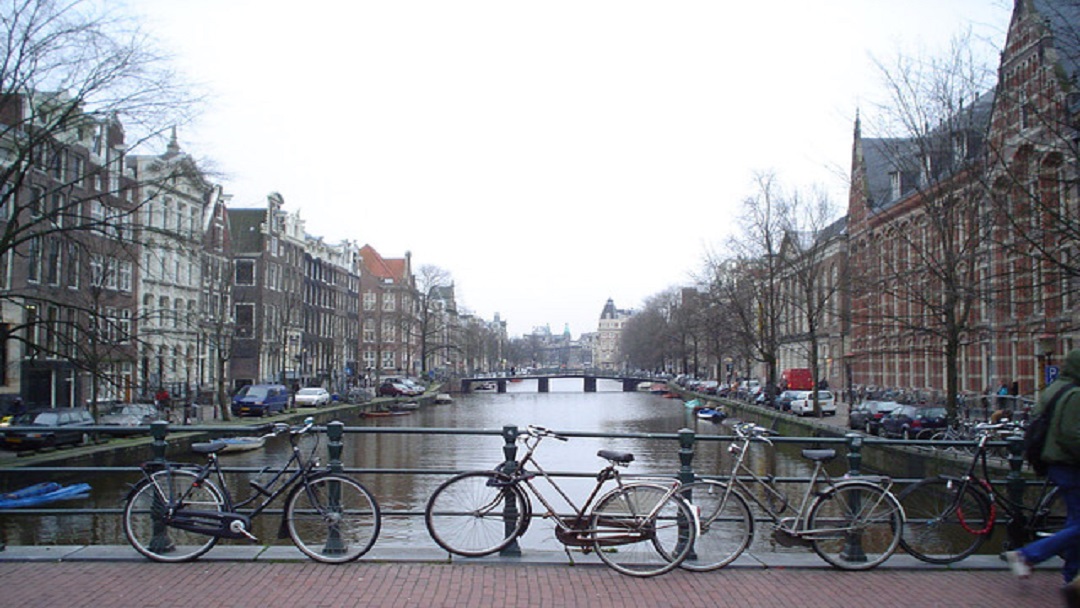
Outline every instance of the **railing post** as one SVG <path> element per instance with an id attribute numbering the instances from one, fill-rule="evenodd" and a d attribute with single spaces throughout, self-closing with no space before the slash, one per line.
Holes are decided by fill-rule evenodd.
<path id="1" fill-rule="evenodd" d="M 695 453 L 695 440 L 696 436 L 694 431 L 688 428 L 684 428 L 679 431 L 679 441 L 680 445 L 679 452 L 680 467 L 679 476 L 679 481 L 684 484 L 692 483 L 695 479 L 695 475 L 692 463 Z"/>
<path id="2" fill-rule="evenodd" d="M 862 459 L 861 450 L 863 443 L 863 439 L 861 435 L 857 433 L 848 433 L 845 435 L 847 442 L 847 456 L 850 476 L 856 476 L 861 475 L 861 463 Z"/>
<path id="3" fill-rule="evenodd" d="M 336 473 L 342 472 L 343 468 L 341 460 L 341 456 L 343 451 L 343 435 L 344 423 L 335 419 L 326 425 L 328 445 L 329 470 Z"/>
<path id="4" fill-rule="evenodd" d="M 152 536 L 148 547 L 155 553 L 166 553 L 174 550 L 174 545 L 168 533 L 168 528 L 162 520 L 160 515 L 165 511 L 165 506 L 161 501 L 160 492 L 153 492 L 152 520 Z M 150 423 L 152 439 L 151 447 L 154 461 L 163 465 L 166 463 L 165 453 L 167 445 L 166 441 L 169 425 L 167 421 L 160 420 Z M 169 487 L 174 487 L 169 479 Z"/>
<path id="5" fill-rule="evenodd" d="M 517 440 L 519 433 L 518 427 L 514 425 L 505 425 L 502 430 L 504 459 L 499 471 L 511 476 L 517 474 Z M 515 523 L 520 515 L 514 491 L 509 487 L 504 488 L 504 518 L 506 534 L 513 534 L 515 527 Z M 516 537 L 509 545 L 500 551 L 500 555 L 514 557 L 522 554 Z"/>
<path id="6" fill-rule="evenodd" d="M 1006 478 L 1007 492 L 1010 501 L 1018 505 L 1023 505 L 1026 483 L 1022 473 L 1024 459 L 1023 452 L 1024 448 L 1022 435 L 1015 434 L 1007 437 L 1008 461 L 1010 470 Z M 1025 529 L 1027 523 L 1023 508 L 1021 508 L 1006 529 L 1010 546 L 1014 549 L 1022 546 L 1028 541 Z"/>
<path id="7" fill-rule="evenodd" d="M 151 422 L 150 426 L 152 439 L 151 447 L 153 455 L 153 459 L 159 462 L 163 462 L 166 460 L 165 455 L 167 444 L 165 440 L 167 436 L 169 426 L 168 422 L 161 420 Z"/>
<path id="8" fill-rule="evenodd" d="M 861 475 L 861 448 L 863 444 L 862 436 L 856 433 L 847 433 L 845 436 L 847 441 L 849 476 L 856 476 Z M 845 560 L 853 562 L 866 562 L 867 558 L 861 544 L 861 532 L 855 531 L 849 531 L 846 535 L 846 543 L 841 555 Z M 856 494 L 853 498 L 852 510 L 857 513 L 861 507 L 861 496 Z"/>

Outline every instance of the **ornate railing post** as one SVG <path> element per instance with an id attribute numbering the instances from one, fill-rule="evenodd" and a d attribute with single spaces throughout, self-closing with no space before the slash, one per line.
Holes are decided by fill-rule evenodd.
<path id="1" fill-rule="evenodd" d="M 153 496 L 154 503 L 151 513 L 153 518 L 152 535 L 149 547 L 154 553 L 166 553 L 174 549 L 174 545 L 168 534 L 168 528 L 161 519 L 160 515 L 165 511 L 165 505 L 160 504 L 161 498 L 160 493 L 154 491 Z M 150 423 L 152 440 L 151 447 L 153 455 L 153 460 L 164 468 L 166 461 L 165 453 L 167 445 L 166 441 L 169 425 L 167 421 L 160 420 Z M 174 489 L 176 488 L 170 481 L 169 486 Z"/>
<path id="2" fill-rule="evenodd" d="M 692 483 L 695 479 L 695 475 L 692 463 L 695 453 L 695 440 L 696 436 L 694 431 L 688 428 L 684 428 L 679 431 L 679 458 L 680 462 L 679 481 L 684 484 Z"/>
<path id="3" fill-rule="evenodd" d="M 332 473 L 343 473 L 343 466 L 341 460 L 341 456 L 343 449 L 343 439 L 344 423 L 335 419 L 326 425 L 328 456 L 329 460 L 328 467 Z M 340 529 L 336 526 L 330 526 L 324 549 L 326 553 L 331 555 L 344 553 L 346 549 L 345 543 L 341 540 Z M 341 507 L 341 491 L 340 482 L 332 481 L 328 485 L 328 492 L 327 501 L 330 511 L 339 511 Z"/>
<path id="4" fill-rule="evenodd" d="M 517 473 L 517 440 L 519 433 L 518 427 L 514 425 L 505 425 L 502 430 L 504 459 L 504 463 L 500 467 L 501 472 L 512 476 Z M 509 486 L 504 489 L 504 520 L 507 534 L 513 534 L 519 515 L 518 508 L 514 490 Z M 521 556 L 521 550 L 516 537 L 507 547 L 500 551 L 501 556 Z"/>
<path id="5" fill-rule="evenodd" d="M 857 433 L 846 433 L 848 465 L 849 469 L 848 476 L 861 476 L 861 463 L 862 459 L 861 450 L 863 443 L 863 437 Z M 861 532 L 853 530 L 847 533 L 845 546 L 841 555 L 845 560 L 853 562 L 866 562 L 867 558 L 861 544 Z M 861 506 L 861 497 L 857 493 L 853 498 L 852 511 L 858 513 Z"/>
<path id="6" fill-rule="evenodd" d="M 1024 499 L 1026 484 L 1022 471 L 1024 461 L 1023 450 L 1024 452 L 1023 435 L 1013 434 L 1006 438 L 1009 455 L 1008 460 L 1010 470 L 1006 478 L 1007 493 L 1010 501 L 1018 505 L 1024 504 Z M 1027 541 L 1025 529 L 1027 523 L 1024 510 L 1020 509 L 1016 516 L 1012 520 L 1007 527 L 1007 534 L 1010 546 L 1014 549 L 1023 546 Z"/>

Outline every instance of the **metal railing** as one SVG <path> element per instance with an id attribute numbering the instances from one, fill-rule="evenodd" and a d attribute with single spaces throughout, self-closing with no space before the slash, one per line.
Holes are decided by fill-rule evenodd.
<path id="1" fill-rule="evenodd" d="M 335 420 L 312 430 L 327 435 L 328 465 L 331 469 L 357 475 L 442 475 L 447 477 L 463 471 L 458 469 L 381 468 L 345 467 L 340 460 L 342 443 L 350 436 L 385 434 L 416 435 L 462 435 L 482 437 L 500 436 L 503 440 L 502 450 L 504 461 L 514 461 L 517 456 L 518 427 L 511 425 L 498 429 L 417 428 L 409 427 L 349 427 Z M 712 442 L 729 443 L 736 439 L 729 435 L 699 435 L 688 428 L 676 433 L 603 433 L 558 431 L 568 437 L 615 439 L 641 439 L 671 443 L 678 457 L 679 468 L 669 473 L 686 483 L 697 478 L 724 480 L 724 475 L 700 474 L 693 466 L 698 445 Z M 774 444 L 808 444 L 838 448 L 838 456 L 846 457 L 847 475 L 860 475 L 863 468 L 863 452 L 866 448 L 957 446 L 974 445 L 969 441 L 934 442 L 915 440 L 896 440 L 871 437 L 856 432 L 842 437 L 770 437 Z M 225 435 L 250 434 L 263 427 L 249 425 L 173 426 L 160 422 L 140 429 L 151 433 L 149 445 L 154 458 L 165 460 L 171 433 L 190 443 Z M 110 466 L 58 466 L 54 464 L 16 463 L 0 467 L 0 481 L 10 486 L 10 476 L 32 476 L 39 481 L 69 478 L 73 475 L 90 476 L 124 474 L 136 475 L 141 469 L 136 465 Z M 69 515 L 121 515 L 124 507 L 119 502 L 115 507 L 95 508 L 80 507 L 78 503 L 59 503 L 54 506 L 0 509 L 0 518 Z M 1010 498 L 1021 503 L 1029 481 L 1023 473 L 1022 440 L 1018 437 L 990 444 L 1009 447 L 1007 478 L 996 482 L 1006 484 Z M 383 510 L 383 516 L 423 517 L 422 504 L 415 508 Z M 222 466 L 227 474 L 256 475 L 264 470 L 257 467 Z M 593 477 L 595 470 L 551 472 L 554 477 Z M 95 426 L 85 428 L 88 433 L 107 435 L 119 432 L 116 427 Z M 809 477 L 774 477 L 775 481 L 782 483 L 806 483 Z M 894 477 L 899 484 L 915 482 L 918 478 Z M 112 445 L 93 446 L 95 452 L 115 449 Z M 935 454 L 924 449 L 917 455 L 924 458 Z M 145 438 L 136 444 L 146 447 Z M 45 427 L 34 427 L 38 430 L 52 430 Z M 88 450 L 80 450 L 81 457 Z M 656 473 L 642 475 L 655 477 Z"/>

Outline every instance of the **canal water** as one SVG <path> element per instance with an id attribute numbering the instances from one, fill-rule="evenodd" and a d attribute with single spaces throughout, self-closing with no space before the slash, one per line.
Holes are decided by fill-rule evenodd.
<path id="1" fill-rule="evenodd" d="M 730 429 L 694 418 L 681 401 L 641 392 L 624 393 L 620 382 L 598 380 L 596 393 L 583 393 L 581 379 L 551 380 L 549 393 L 538 393 L 535 380 L 508 384 L 508 392 L 456 395 L 452 404 L 427 405 L 406 417 L 343 419 L 347 426 L 484 429 L 499 430 L 509 424 L 523 429 L 531 424 L 562 431 L 649 434 L 674 434 L 689 425 L 700 435 L 730 434 Z M 502 436 L 379 434 L 347 434 L 342 458 L 344 467 L 366 471 L 355 476 L 374 494 L 385 515 L 378 547 L 436 547 L 424 527 L 422 512 L 430 493 L 454 470 L 491 469 L 503 461 Z M 594 485 L 591 476 L 606 463 L 595 455 L 600 448 L 632 452 L 636 459 L 624 472 L 631 475 L 677 475 L 680 465 L 677 440 L 640 438 L 593 439 L 572 437 L 567 443 L 547 439 L 536 452 L 537 459 L 548 472 L 585 474 L 581 477 L 558 477 L 558 482 L 578 505 Z M 0 511 L 0 530 L 8 544 L 125 544 L 119 514 L 6 516 Z M 121 508 L 128 488 L 140 478 L 138 472 L 59 480 L 68 483 L 87 481 L 94 487 L 91 497 L 77 506 L 104 510 Z M 767 451 L 756 447 L 753 460 L 760 472 L 795 477 L 810 473 L 794 445 Z M 221 457 L 224 466 L 254 469 L 279 465 L 288 458 L 288 440 L 275 437 L 264 449 Z M 725 442 L 698 442 L 693 466 L 700 475 L 723 474 L 729 468 Z M 536 520 L 521 544 L 524 549 L 562 550 L 549 521 Z M 265 543 L 289 544 L 288 540 L 276 540 L 278 514 L 265 512 L 256 522 L 256 535 Z M 230 487 L 235 498 L 249 496 L 248 473 L 230 474 Z M 766 529 L 758 530 L 755 551 L 784 550 L 771 545 Z M 560 513 L 570 512 L 570 507 L 540 481 L 542 488 Z M 168 459 L 198 461 L 194 455 L 169 453 Z M 415 475 L 395 472 L 404 469 L 431 471 Z M 320 448 L 325 463 L 325 442 Z M 534 501 L 538 513 L 543 507 Z"/>

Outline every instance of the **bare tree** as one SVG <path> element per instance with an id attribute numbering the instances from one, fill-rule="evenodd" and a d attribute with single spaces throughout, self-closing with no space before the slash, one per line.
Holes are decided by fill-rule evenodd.
<path id="1" fill-rule="evenodd" d="M 427 372 L 431 363 L 431 359 L 439 352 L 445 353 L 458 348 L 453 339 L 453 319 L 457 314 L 453 291 L 454 283 L 449 272 L 439 267 L 431 265 L 422 265 L 417 276 L 416 335 L 419 341 L 419 352 L 422 373 Z"/>
<path id="2" fill-rule="evenodd" d="M 897 357 L 922 352 L 939 361 L 945 371 L 946 405 L 951 416 L 956 416 L 960 352 L 976 326 L 973 311 L 984 295 L 986 251 L 992 228 L 982 205 L 984 197 L 978 178 L 983 168 L 977 145 L 985 139 L 991 99 L 985 95 L 987 71 L 972 56 L 968 39 L 958 38 L 945 55 L 928 58 L 900 57 L 893 66 L 878 64 L 889 98 L 881 107 L 882 129 L 892 137 L 862 140 L 866 156 L 884 164 L 891 181 L 887 189 L 866 192 L 871 233 L 856 237 L 852 255 L 853 298 L 864 302 L 853 322 L 862 325 L 866 333 L 898 337 L 876 346 L 879 355 Z"/>

